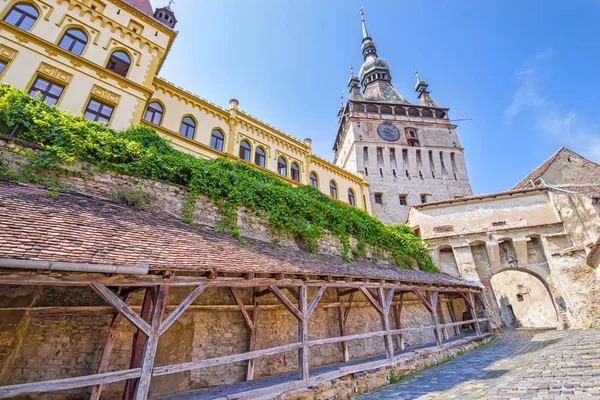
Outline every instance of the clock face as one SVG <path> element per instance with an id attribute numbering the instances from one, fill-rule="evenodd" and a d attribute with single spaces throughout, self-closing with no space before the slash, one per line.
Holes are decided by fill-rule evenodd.
<path id="1" fill-rule="evenodd" d="M 377 132 L 379 136 L 383 139 L 387 141 L 397 141 L 400 137 L 400 133 L 399 129 L 395 126 L 391 124 L 382 124 L 377 127 Z"/>

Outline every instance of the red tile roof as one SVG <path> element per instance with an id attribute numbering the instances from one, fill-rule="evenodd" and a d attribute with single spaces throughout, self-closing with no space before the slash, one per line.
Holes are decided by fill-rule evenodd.
<path id="1" fill-rule="evenodd" d="M 124 2 L 130 5 L 151 16 L 153 16 L 154 12 L 154 10 L 151 4 L 150 0 L 121 0 Z"/>
<path id="2" fill-rule="evenodd" d="M 49 196 L 47 190 L 36 185 L 0 181 L 0 258 L 40 260 L 116 265 L 136 265 L 147 261 L 152 269 L 191 270 L 212 270 L 235 273 L 278 273 L 366 277 L 376 279 L 394 279 L 409 282 L 436 283 L 453 285 L 466 283 L 447 274 L 431 274 L 416 270 L 402 270 L 394 266 L 377 264 L 367 261 L 345 262 L 338 256 L 323 254 L 318 258 L 310 253 L 288 247 L 279 247 L 269 242 L 249 240 L 249 245 L 245 245 L 223 233 L 216 233 L 212 229 L 201 227 L 194 228 L 172 216 L 138 210 L 100 198 L 77 193 L 59 193 L 53 197 Z"/>

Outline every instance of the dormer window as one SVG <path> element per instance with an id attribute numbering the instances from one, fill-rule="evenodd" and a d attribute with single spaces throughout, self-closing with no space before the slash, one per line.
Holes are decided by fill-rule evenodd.
<path id="1" fill-rule="evenodd" d="M 417 133 L 415 128 L 407 128 L 406 127 L 405 132 L 407 139 L 408 146 L 413 147 L 420 147 L 420 145 Z"/>

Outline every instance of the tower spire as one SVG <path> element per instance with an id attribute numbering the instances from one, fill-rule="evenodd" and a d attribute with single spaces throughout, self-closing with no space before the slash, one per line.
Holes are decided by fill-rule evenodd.
<path id="1" fill-rule="evenodd" d="M 430 95 L 430 93 L 428 90 L 428 85 L 426 81 L 421 79 L 417 70 L 415 71 L 416 79 L 415 90 L 418 94 L 419 99 L 421 105 L 425 106 L 434 107 L 440 107 L 433 99 Z"/>
<path id="2" fill-rule="evenodd" d="M 361 6 L 360 10 L 360 14 L 361 18 L 362 26 L 363 39 L 365 39 L 369 37 L 366 26 L 366 23 L 364 17 L 363 7 Z"/>

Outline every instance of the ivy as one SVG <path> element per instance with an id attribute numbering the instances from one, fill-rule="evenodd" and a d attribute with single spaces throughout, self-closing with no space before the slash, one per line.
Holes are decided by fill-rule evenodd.
<path id="1" fill-rule="evenodd" d="M 221 210 L 222 218 L 218 228 L 242 240 L 237 227 L 238 209 L 244 207 L 267 221 L 274 236 L 290 234 L 304 250 L 316 253 L 319 238 L 328 230 L 339 239 L 342 245 L 342 257 L 347 260 L 363 257 L 369 251 L 379 260 L 387 252 L 400 267 L 410 268 L 415 261 L 423 271 L 438 272 L 428 255 L 424 242 L 405 225 L 385 225 L 376 218 L 355 207 L 347 206 L 332 200 L 315 188 L 308 185 L 294 187 L 271 175 L 240 163 L 221 158 L 206 160 L 174 149 L 170 142 L 148 127 L 138 126 L 116 130 L 60 110 L 7 85 L 0 85 L 0 132 L 12 132 L 17 125 L 18 138 L 41 145 L 44 149 L 31 157 L 33 161 L 25 171 L 28 180 L 48 183 L 55 187 L 57 182 L 43 178 L 42 171 L 57 170 L 58 163 L 68 163 L 80 160 L 93 164 L 102 169 L 129 173 L 141 178 L 158 179 L 189 187 L 189 193 L 182 210 L 183 219 L 192 225 L 194 207 L 200 195 L 208 196 Z M 354 249 L 351 244 L 352 236 L 359 241 Z"/>

